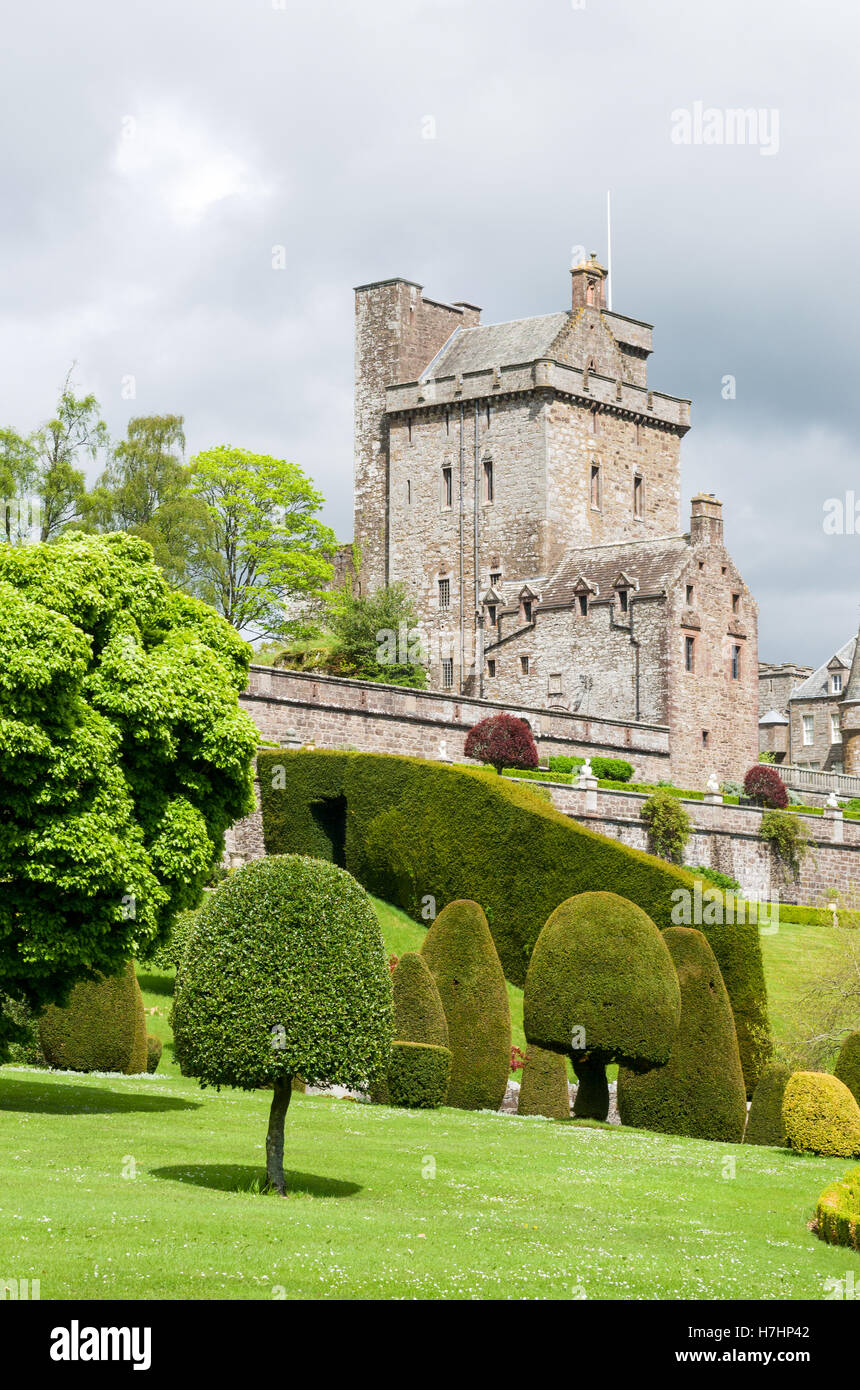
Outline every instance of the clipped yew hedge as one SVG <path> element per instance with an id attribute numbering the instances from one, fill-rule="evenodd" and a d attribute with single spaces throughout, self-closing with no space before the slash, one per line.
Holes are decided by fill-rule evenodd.
<path id="1" fill-rule="evenodd" d="M 819 1237 L 828 1243 L 846 1247 L 860 1252 L 860 1168 L 851 1171 L 841 1180 L 831 1185 L 822 1192 L 817 1204 L 815 1229 Z"/>
<path id="2" fill-rule="evenodd" d="M 672 925 L 673 892 L 692 889 L 693 876 L 687 871 L 598 834 L 536 799 L 527 787 L 489 771 L 382 754 L 311 751 L 264 750 L 258 756 L 264 836 L 269 854 L 298 853 L 332 860 L 345 866 L 369 891 L 397 905 L 420 922 L 449 902 L 466 898 L 478 901 L 485 910 L 505 975 L 513 983 L 522 987 L 533 946 L 547 918 L 563 900 L 582 892 L 609 889 L 639 905 L 661 929 Z M 702 925 L 716 957 L 732 1004 L 749 1095 L 770 1058 L 771 1043 L 760 941 L 756 924 Z"/>
<path id="3" fill-rule="evenodd" d="M 750 1106 L 744 1142 L 763 1146 L 786 1147 L 786 1141 L 782 1110 L 785 1090 L 791 1075 L 791 1068 L 781 1063 L 774 1063 L 765 1070 L 754 1092 Z"/>
<path id="4" fill-rule="evenodd" d="M 529 1047 L 522 1072 L 517 1114 L 529 1116 L 537 1115 L 559 1120 L 570 1118 L 570 1098 L 566 1060 L 563 1055 L 534 1045 Z"/>
<path id="5" fill-rule="evenodd" d="M 649 1130 L 728 1143 L 741 1143 L 747 1118 L 746 1094 L 731 1006 L 714 954 L 700 930 L 672 926 L 662 934 L 676 969 L 681 993 L 681 1020 L 668 1064 L 639 1075 L 620 1067 L 617 1090 L 619 1114 L 622 1124 Z"/>
<path id="6" fill-rule="evenodd" d="M 416 1042 L 397 1041 L 393 1043 L 388 1073 L 388 1087 L 391 1105 L 405 1108 L 437 1108 L 444 1105 L 448 1091 L 452 1059 L 451 1050 L 442 1046 Z"/>
<path id="7" fill-rule="evenodd" d="M 147 1056 L 146 1069 L 148 1073 L 154 1073 L 157 1069 L 162 1055 L 163 1047 L 162 1040 L 155 1035 L 147 1034 Z"/>
<path id="8" fill-rule="evenodd" d="M 830 1157 L 860 1157 L 860 1108 L 848 1088 L 836 1077 L 825 1073 L 797 1072 L 792 1075 L 786 1086 L 783 1102 L 783 1120 L 787 1145 L 800 1152 Z"/>
<path id="9" fill-rule="evenodd" d="M 400 957 L 392 975 L 394 1010 L 394 1038 L 398 1041 L 420 1043 L 447 1048 L 449 1040 L 449 1033 L 442 1001 L 433 975 L 425 959 L 418 952 L 408 952 Z"/>
<path id="10" fill-rule="evenodd" d="M 133 962 L 129 961 L 118 975 L 78 983 L 72 990 L 66 1007 L 48 1006 L 39 1017 L 39 1036 L 45 1059 L 52 1068 L 89 1072 L 95 1071 L 133 1073 L 146 1072 L 146 1021 L 142 996 L 136 977 Z"/>

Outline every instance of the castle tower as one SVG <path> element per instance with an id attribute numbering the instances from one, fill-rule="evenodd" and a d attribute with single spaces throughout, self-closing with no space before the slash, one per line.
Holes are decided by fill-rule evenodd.
<path id="1" fill-rule="evenodd" d="M 587 259 L 571 269 L 572 285 L 572 308 L 574 312 L 582 308 L 602 309 L 606 307 L 606 299 L 605 295 L 607 271 L 597 260 L 596 253 L 592 253 Z"/>

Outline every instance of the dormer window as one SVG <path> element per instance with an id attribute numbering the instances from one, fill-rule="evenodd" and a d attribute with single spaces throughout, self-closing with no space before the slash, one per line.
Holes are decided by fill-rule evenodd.
<path id="1" fill-rule="evenodd" d="M 497 619 L 497 605 L 487 605 L 487 618 L 489 626 L 495 626 Z"/>
<path id="2" fill-rule="evenodd" d="M 628 592 L 626 588 L 622 588 L 618 590 L 620 609 L 622 613 L 628 613 Z"/>
<path id="3" fill-rule="evenodd" d="M 579 611 L 581 616 L 587 616 L 588 610 L 588 596 L 586 593 L 578 594 Z"/>
<path id="4" fill-rule="evenodd" d="M 524 598 L 522 605 L 522 613 L 524 621 L 528 623 L 532 621 L 532 601 Z"/>
<path id="5" fill-rule="evenodd" d="M 837 694 L 842 692 L 843 685 L 842 674 L 839 672 L 833 672 L 831 678 L 831 693 Z"/>

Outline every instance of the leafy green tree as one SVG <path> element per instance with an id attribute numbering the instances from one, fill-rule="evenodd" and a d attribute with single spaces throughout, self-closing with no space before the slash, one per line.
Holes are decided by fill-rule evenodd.
<path id="1" fill-rule="evenodd" d="M 31 443 L 35 453 L 34 487 L 41 500 L 41 540 L 46 541 L 54 537 L 81 514 L 86 488 L 84 471 L 78 465 L 82 457 L 96 459 L 100 450 L 107 448 L 109 440 L 107 428 L 101 417 L 99 404 L 93 393 L 79 398 L 73 389 L 70 369 L 63 386 L 55 415 L 32 435 Z"/>
<path id="2" fill-rule="evenodd" d="M 166 938 L 176 912 L 196 907 L 214 863 L 221 858 L 225 830 L 252 807 L 252 761 L 257 739 L 251 720 L 237 706 L 246 681 L 250 651 L 224 621 L 199 601 L 170 589 L 144 541 L 120 533 L 99 537 L 70 531 L 49 545 L 0 546 L 0 976 L 0 994 L 40 1010 L 46 1003 L 64 1003 L 73 984 L 101 973 L 114 976 L 129 958 Z M 0 1017 L 0 1045 L 19 1034 L 7 1013 Z"/>
<path id="3" fill-rule="evenodd" d="M 204 502 L 188 491 L 188 471 L 183 462 L 185 443 L 183 416 L 174 415 L 135 417 L 128 422 L 126 439 L 118 444 L 92 492 L 83 500 L 82 511 L 86 527 L 102 531 L 125 531 L 143 537 L 152 547 L 156 561 L 171 582 L 183 586 L 188 583 L 192 556 L 208 545 L 209 521 Z"/>
<path id="4" fill-rule="evenodd" d="M 369 595 L 357 596 L 347 589 L 338 590 L 331 598 L 331 623 L 336 642 L 335 658 L 339 672 L 362 679 L 419 688 L 426 687 L 426 670 L 422 663 L 426 658 L 414 605 L 403 583 L 379 588 Z"/>
<path id="5" fill-rule="evenodd" d="M 31 540 L 29 510 L 22 514 L 21 505 L 26 507 L 33 489 L 37 459 L 36 449 L 31 440 L 27 439 L 10 427 L 0 428 L 0 542 L 15 544 L 25 540 Z"/>
<path id="6" fill-rule="evenodd" d="M 189 491 L 204 503 L 209 531 L 207 543 L 196 554 L 193 564 L 195 590 L 216 608 L 238 632 L 248 632 L 261 639 L 286 632 L 298 606 L 319 596 L 334 575 L 330 559 L 336 548 L 335 534 L 317 518 L 324 499 L 294 463 L 228 446 L 219 446 L 196 455 L 189 467 Z"/>

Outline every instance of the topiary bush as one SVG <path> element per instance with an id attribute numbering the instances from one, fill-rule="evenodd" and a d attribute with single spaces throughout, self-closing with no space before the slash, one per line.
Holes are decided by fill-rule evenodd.
<path id="1" fill-rule="evenodd" d="M 534 1045 L 529 1047 L 522 1072 L 517 1113 L 521 1115 L 538 1115 L 554 1119 L 570 1119 L 570 1097 L 566 1059 L 564 1055 Z"/>
<path id="2" fill-rule="evenodd" d="M 783 809 L 788 805 L 788 793 L 781 777 L 774 767 L 760 762 L 749 768 L 744 778 L 744 791 L 747 796 L 753 798 L 757 804 L 765 808 L 778 810 Z"/>
<path id="3" fill-rule="evenodd" d="M 848 1036 L 842 1046 L 834 1070 L 834 1074 L 852 1093 L 856 1101 L 860 1104 L 860 1030 Z"/>
<path id="4" fill-rule="evenodd" d="M 536 944 L 529 967 L 524 992 L 524 1030 L 529 1044 L 570 1056 L 579 1082 L 573 1116 L 606 1120 L 610 1105 L 605 1065 L 614 1061 L 638 1073 L 667 1064 L 679 1028 L 681 997 L 676 970 L 662 933 L 639 907 L 613 893 L 584 893 L 562 903 L 548 920 Z"/>
<path id="5" fill-rule="evenodd" d="M 681 997 L 681 1015 L 678 1031 L 668 1063 L 640 1076 L 623 1067 L 619 1069 L 617 1092 L 619 1115 L 623 1124 L 659 1132 L 732 1143 L 742 1142 L 747 1115 L 746 1093 L 730 1002 L 714 955 L 701 931 L 684 927 L 672 927 L 662 934 L 677 972 Z"/>
<path id="6" fill-rule="evenodd" d="M 156 1036 L 151 1034 L 147 1034 L 147 1054 L 146 1071 L 153 1074 L 157 1069 L 162 1056 L 163 1046 L 161 1039 Z"/>
<path id="7" fill-rule="evenodd" d="M 788 1079 L 783 1100 L 783 1123 L 788 1147 L 806 1153 L 837 1157 L 860 1157 L 860 1108 L 849 1089 L 837 1077 L 824 1073 L 796 1072 Z"/>
<path id="8" fill-rule="evenodd" d="M 408 952 L 400 957 L 392 974 L 394 1010 L 394 1036 L 397 1041 L 420 1043 L 443 1047 L 448 1047 L 449 1033 L 442 1001 L 433 975 L 424 957 L 416 952 Z"/>
<path id="9" fill-rule="evenodd" d="M 455 1108 L 499 1110 L 506 1092 L 511 1051 L 511 1028 L 510 1009 L 504 976 L 483 909 L 474 901 L 460 900 L 448 904 L 433 922 L 422 945 L 421 956 L 433 975 L 445 1013 L 452 1059 L 447 1103 Z"/>
<path id="10" fill-rule="evenodd" d="M 786 1139 L 783 1118 L 783 1106 L 785 1090 L 791 1075 L 791 1069 L 782 1063 L 777 1062 L 770 1065 L 763 1074 L 753 1094 L 748 1116 L 744 1143 L 786 1148 Z"/>
<path id="11" fill-rule="evenodd" d="M 820 1196 L 816 1210 L 815 1231 L 820 1238 L 829 1243 L 860 1251 L 860 1167 L 850 1172 L 841 1180 L 829 1186 Z"/>
<path id="12" fill-rule="evenodd" d="M 438 1108 L 446 1103 L 453 1056 L 447 1047 L 418 1042 L 394 1041 L 388 1071 L 388 1086 L 391 1105 L 406 1108 Z"/>
<path id="13" fill-rule="evenodd" d="M 294 1076 L 310 1085 L 366 1088 L 387 1071 L 393 1024 L 392 985 L 378 919 L 368 895 L 348 873 L 332 864 L 297 856 L 275 856 L 248 863 L 210 895 L 199 913 L 196 930 L 177 977 L 172 1015 L 175 1055 L 183 1074 L 196 1077 L 201 1084 L 251 1089 L 272 1085 L 273 1095 L 267 1144 L 267 1181 L 269 1188 L 285 1196 L 283 1164 L 284 1124 Z"/>
<path id="14" fill-rule="evenodd" d="M 144 1007 L 133 964 L 130 960 L 119 975 L 79 983 L 72 989 L 67 1007 L 49 1005 L 39 1017 L 39 1038 L 45 1058 L 50 1067 L 85 1072 L 97 1071 L 130 1073 L 134 1070 L 145 1070 L 145 1059 L 139 1067 L 141 1026 L 146 1036 Z"/>
<path id="15" fill-rule="evenodd" d="M 147 1072 L 148 1057 L 146 1019 L 143 1000 L 138 981 L 135 975 L 135 988 L 136 1000 L 135 1013 L 136 1021 L 134 1042 L 131 1056 L 127 1070 L 128 1074 L 138 1075 Z"/>
<path id="16" fill-rule="evenodd" d="M 533 798 L 514 780 L 486 771 L 388 755 L 321 751 L 292 753 L 279 750 L 258 755 L 264 836 L 268 853 L 304 853 L 342 862 L 369 891 L 400 907 L 424 924 L 431 899 L 439 906 L 457 899 L 473 899 L 484 906 L 506 978 L 522 988 L 533 946 L 548 916 L 562 901 L 578 893 L 608 886 L 640 906 L 660 928 L 672 925 L 677 892 L 693 893 L 692 874 L 595 832 Z M 705 924 L 701 926 L 716 956 L 732 1002 L 749 1095 L 770 1058 L 771 1044 L 758 924 Z M 527 847 L 528 872 L 523 872 L 523 847 Z"/>
<path id="17" fill-rule="evenodd" d="M 464 747 L 465 756 L 478 762 L 492 766 L 498 774 L 505 768 L 533 769 L 537 767 L 538 760 L 537 747 L 528 721 L 503 713 L 482 720 L 471 728 L 467 736 Z"/>
<path id="18" fill-rule="evenodd" d="M 45 1059 L 39 1036 L 38 1020 L 34 1012 L 26 1002 L 0 995 L 0 1012 L 6 1019 L 11 1033 L 16 1041 L 8 1042 L 5 1048 L 6 1058 L 9 1062 L 30 1066 L 45 1066 Z"/>

